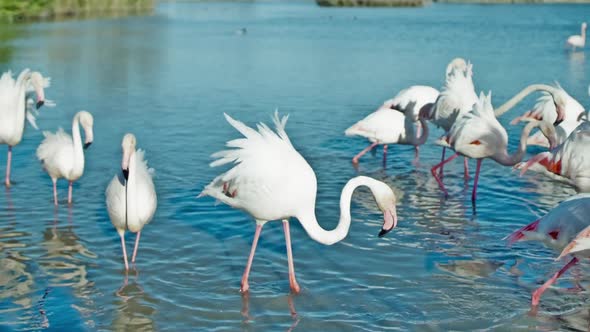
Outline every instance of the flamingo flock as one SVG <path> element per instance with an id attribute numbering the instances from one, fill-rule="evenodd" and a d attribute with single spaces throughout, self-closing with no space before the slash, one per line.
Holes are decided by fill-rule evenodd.
<path id="1" fill-rule="evenodd" d="M 443 167 L 458 157 L 463 156 L 465 178 L 470 179 L 468 164 L 470 158 L 476 161 L 471 203 L 476 206 L 478 185 L 483 159 L 490 159 L 502 166 L 511 166 L 525 174 L 530 169 L 575 187 L 579 194 L 560 203 L 543 217 L 517 230 L 506 238 L 509 245 L 519 241 L 538 240 L 559 251 L 558 259 L 572 257 L 565 266 L 533 293 L 531 303 L 538 306 L 542 293 L 580 259 L 590 255 L 590 124 L 585 109 L 559 85 L 534 84 L 525 88 L 497 108 L 493 108 L 491 92 L 477 94 L 473 79 L 473 64 L 462 58 L 455 58 L 447 65 L 441 90 L 425 85 L 415 85 L 401 91 L 393 98 L 385 101 L 379 108 L 345 130 L 345 135 L 363 137 L 371 143 L 351 159 L 354 165 L 358 164 L 362 156 L 379 145 L 383 145 L 383 164 L 386 168 L 388 144 L 412 145 L 415 150 L 414 164 L 418 167 L 419 148 L 426 143 L 435 126 L 445 133 L 434 142 L 443 148 L 440 162 L 430 168 L 430 172 L 445 198 L 450 196 L 443 182 Z M 283 224 L 290 290 L 297 294 L 302 290 L 296 279 L 289 221 L 295 217 L 311 239 L 325 245 L 332 245 L 347 237 L 351 224 L 351 200 L 356 188 L 363 186 L 369 189 L 384 220 L 377 237 L 383 237 L 398 225 L 397 200 L 393 190 L 384 182 L 365 176 L 352 177 L 342 188 L 339 205 L 340 214 L 337 226 L 331 230 L 324 229 L 317 220 L 316 212 L 317 180 L 314 170 L 292 143 L 286 131 L 288 116 L 280 116 L 276 110 L 273 117 L 274 130 L 263 122 L 252 128 L 224 113 L 225 119 L 242 136 L 226 142 L 227 149 L 214 153 L 211 167 L 231 166 L 205 186 L 198 197 L 208 196 L 250 215 L 255 221 L 253 240 L 241 281 L 240 292 L 246 293 L 250 291 L 249 278 L 257 246 L 263 227 L 267 222 L 280 220 Z M 154 218 L 158 199 L 152 176 L 154 171 L 148 167 L 144 150 L 138 149 L 136 136 L 128 132 L 122 139 L 121 171 L 114 175 L 105 191 L 106 207 L 109 217 L 120 238 L 125 271 L 130 270 L 125 239 L 126 230 L 137 234 L 130 264 L 135 264 L 143 227 Z M 37 129 L 34 106 L 38 109 L 46 103 L 44 89 L 50 86 L 50 79 L 26 68 L 14 79 L 10 71 L 0 76 L 0 143 L 8 145 L 5 187 L 11 187 L 11 166 L 12 150 L 22 139 L 26 119 Z M 94 140 L 93 130 L 94 118 L 90 112 L 80 110 L 72 119 L 71 135 L 60 128 L 55 132 L 43 131 L 44 139 L 37 148 L 36 155 L 53 183 L 53 204 L 58 208 L 57 179 L 68 179 L 68 205 L 74 204 L 72 184 L 83 177 L 85 165 L 85 151 Z M 512 120 L 513 126 L 525 121 L 517 150 L 508 153 L 508 134 L 497 118 L 535 91 L 543 93 L 532 110 Z M 528 145 L 536 145 L 547 150 L 523 162 Z M 583 47 L 586 26 L 584 22 L 581 36 L 570 37 L 567 42 L 574 47 Z M 455 153 L 446 158 L 447 149 Z"/>

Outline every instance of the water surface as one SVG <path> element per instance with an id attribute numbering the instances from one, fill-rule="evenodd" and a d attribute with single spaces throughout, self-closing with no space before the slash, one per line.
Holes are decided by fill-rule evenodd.
<path id="1" fill-rule="evenodd" d="M 484 160 L 476 215 L 470 203 L 470 182 L 463 181 L 461 162 L 450 165 L 445 180 L 451 196 L 444 201 L 428 169 L 440 159 L 440 149 L 431 143 L 443 132 L 435 130 L 421 152 L 420 166 L 412 166 L 412 148 L 392 146 L 385 170 L 379 154 L 364 156 L 357 171 L 349 160 L 368 144 L 364 140 L 344 137 L 343 131 L 402 88 L 419 83 L 440 88 L 448 60 L 460 55 L 473 61 L 477 90 L 491 91 L 496 106 L 529 83 L 558 81 L 587 107 L 588 70 L 584 52 L 571 54 L 563 50 L 564 38 L 579 31 L 578 23 L 587 18 L 590 6 L 500 5 L 435 5 L 424 8 L 392 9 L 358 8 L 318 8 L 314 2 L 160 3 L 153 16 L 31 24 L 4 27 L 0 33 L 0 70 L 34 67 L 52 77 L 52 87 L 45 92 L 59 107 L 43 109 L 37 121 L 42 130 L 70 129 L 73 115 L 83 108 L 95 114 L 95 143 L 87 150 L 85 176 L 74 185 L 74 205 L 68 209 L 66 182 L 59 182 L 60 207 L 52 207 L 51 182 L 33 156 L 43 134 L 28 127 L 22 142 L 13 151 L 13 189 L 0 191 L 0 325 L 3 330 L 192 330 L 196 327 L 218 330 L 329 330 L 336 331 L 517 329 L 521 330 L 586 329 L 590 321 L 587 292 L 567 292 L 579 281 L 584 286 L 590 267 L 585 263 L 571 270 L 543 298 L 537 315 L 530 314 L 530 292 L 559 268 L 555 253 L 535 243 L 506 247 L 502 237 L 537 218 L 573 193 L 572 189 L 532 174 L 521 178 L 509 168 Z M 377 238 L 382 219 L 368 191 L 359 189 L 353 200 L 351 234 L 342 242 L 328 247 L 312 241 L 294 219 L 291 228 L 296 271 L 303 293 L 290 296 L 282 224 L 269 222 L 263 231 L 250 279 L 251 293 L 246 299 L 238 291 L 255 226 L 246 214 L 195 195 L 222 169 L 209 169 L 210 155 L 239 134 L 223 120 L 223 111 L 249 124 L 267 120 L 275 109 L 290 114 L 287 130 L 296 147 L 314 168 L 318 179 L 317 217 L 324 228 L 331 229 L 337 224 L 339 192 L 348 179 L 361 173 L 389 183 L 399 196 L 399 227 L 384 238 Z M 120 166 L 120 141 L 125 132 L 133 132 L 155 171 L 159 203 L 155 219 L 144 229 L 136 267 L 126 275 L 123 270 L 119 240 L 104 207 L 104 189 Z M 507 126 L 511 118 L 535 104 L 532 97 L 500 120 L 508 127 L 511 149 L 515 148 L 521 127 Z M 127 234 L 129 249 L 135 236 Z M 235 32 L 246 27 L 246 35 Z M 6 158 L 2 149 L 0 166 Z"/>

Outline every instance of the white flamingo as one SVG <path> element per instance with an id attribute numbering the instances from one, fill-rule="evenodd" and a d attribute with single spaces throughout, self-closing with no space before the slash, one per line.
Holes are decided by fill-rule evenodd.
<path id="1" fill-rule="evenodd" d="M 37 98 L 36 108 L 40 108 L 43 104 L 45 99 L 43 87 L 49 81 L 45 81 L 39 72 L 33 72 L 28 69 L 24 69 L 18 76 L 16 80 L 13 79 L 11 71 L 3 73 L 0 79 L 0 144 L 4 144 L 8 145 L 5 185 L 10 188 L 11 161 L 12 159 L 12 148 L 21 142 L 23 134 L 25 121 L 26 92 L 32 89 L 36 92 Z"/>
<path id="2" fill-rule="evenodd" d="M 378 110 L 356 123 L 345 131 L 345 135 L 350 136 L 359 136 L 367 138 L 371 143 L 370 145 L 355 156 L 352 160 L 353 164 L 358 164 L 359 158 L 372 149 L 381 144 L 383 145 L 383 162 L 385 165 L 388 144 L 399 144 L 412 145 L 416 148 L 415 163 L 418 158 L 418 146 L 422 145 L 425 143 L 429 133 L 426 121 L 422 118 L 419 119 L 423 131 L 420 136 L 417 136 L 415 121 L 411 116 L 407 116 L 401 112 L 390 108 L 386 106 L 382 106 Z M 410 103 L 415 105 L 415 102 Z"/>
<path id="3" fill-rule="evenodd" d="M 578 192 L 590 192 L 590 122 L 585 121 L 577 127 L 564 142 L 554 149 L 550 151 L 540 153 L 531 158 L 527 162 L 518 164 L 515 168 L 521 169 L 521 176 L 529 169 L 543 173 L 554 179 L 571 184 L 576 188 Z"/>
<path id="4" fill-rule="evenodd" d="M 478 99 L 472 79 L 472 65 L 461 58 L 456 58 L 451 61 L 447 67 L 447 73 L 445 85 L 442 91 L 435 102 L 430 109 L 426 108 L 422 110 L 423 114 L 427 118 L 437 126 L 443 128 L 444 132 L 448 132 L 456 121 L 470 111 Z M 469 178 L 468 163 L 467 158 L 464 158 L 464 164 L 465 178 Z M 446 147 L 443 147 L 441 162 L 445 160 Z M 443 175 L 443 167 L 440 167 L 439 177 Z"/>
<path id="5" fill-rule="evenodd" d="M 437 144 L 451 148 L 457 153 L 433 167 L 431 171 L 444 194 L 448 195 L 441 178 L 437 174 L 437 169 L 460 155 L 478 160 L 472 194 L 472 201 L 474 205 L 476 201 L 478 180 L 482 162 L 484 158 L 489 158 L 502 165 L 512 166 L 521 161 L 526 151 L 526 140 L 532 129 L 539 127 L 546 132 L 553 144 L 555 135 L 553 126 L 544 122 L 532 120 L 523 130 L 519 146 L 516 152 L 510 155 L 507 151 L 508 139 L 506 131 L 496 118 L 491 103 L 491 91 L 486 97 L 482 92 L 478 101 L 470 112 L 457 119 L 449 131 Z"/>
<path id="6" fill-rule="evenodd" d="M 47 131 L 43 132 L 45 138 L 37 149 L 36 155 L 42 163 L 43 167 L 52 179 L 53 185 L 54 205 L 58 205 L 56 184 L 59 178 L 64 178 L 69 181 L 68 196 L 68 204 L 72 204 L 72 184 L 83 175 L 85 162 L 83 149 L 88 148 L 93 141 L 93 117 L 89 112 L 81 111 L 74 116 L 72 123 L 72 132 L 73 138 L 61 128 L 55 134 Z M 82 143 L 79 126 L 81 125 L 85 133 L 85 141 L 84 146 Z"/>
<path id="7" fill-rule="evenodd" d="M 132 134 L 126 134 L 123 139 L 122 144 L 123 155 L 122 162 L 122 173 L 114 176 L 106 190 L 106 203 L 109 216 L 120 237 L 125 266 L 125 270 L 129 270 L 124 236 L 127 229 L 131 232 L 137 233 L 132 259 L 133 264 L 136 258 L 141 232 L 144 226 L 151 221 L 155 212 L 157 205 L 157 198 L 155 188 L 152 179 L 153 170 L 148 168 L 147 162 L 144 158 L 144 150 L 136 150 L 136 137 Z"/>
<path id="8" fill-rule="evenodd" d="M 541 241 L 550 248 L 561 251 L 560 258 L 572 253 L 573 257 L 567 264 L 540 287 L 533 292 L 532 297 L 532 306 L 538 306 L 541 296 L 561 275 L 578 262 L 579 258 L 590 256 L 590 228 L 587 228 L 590 224 L 588 217 L 590 213 L 590 194 L 579 194 L 564 201 L 549 211 L 546 215 L 532 223 L 516 231 L 507 237 L 509 244 L 519 241 L 525 241 L 530 240 Z"/>
<path id="9" fill-rule="evenodd" d="M 568 38 L 566 44 L 572 47 L 572 50 L 575 51 L 576 47 L 580 48 L 584 48 L 585 44 L 586 35 L 586 31 L 587 25 L 584 21 L 581 25 L 581 34 L 579 35 L 573 35 L 569 37 Z"/>
<path id="10" fill-rule="evenodd" d="M 510 124 L 515 124 L 522 120 L 529 119 L 533 119 L 553 123 L 557 122 L 557 114 L 556 103 L 563 103 L 559 106 L 563 111 L 563 121 L 556 125 L 557 143 L 561 144 L 581 122 L 580 118 L 585 112 L 584 107 L 576 100 L 572 97 L 557 83 L 552 92 L 542 91 L 543 95 L 537 99 L 537 102 L 531 111 L 527 111 L 521 116 L 514 119 Z M 536 145 L 549 148 L 549 143 L 546 137 L 539 131 L 529 137 L 527 144 L 532 145 Z M 553 95 L 559 96 L 556 101 Z"/>
<path id="11" fill-rule="evenodd" d="M 265 223 L 271 220 L 282 220 L 285 235 L 289 268 L 289 278 L 291 290 L 296 293 L 301 289 L 296 281 L 292 255 L 288 218 L 296 217 L 311 238 L 323 244 L 331 245 L 345 238 L 351 224 L 350 206 L 352 194 L 358 186 L 367 186 L 372 192 L 379 208 L 384 214 L 384 223 L 379 236 L 383 236 L 397 225 L 396 199 L 392 190 L 384 183 L 365 176 L 356 177 L 348 181 L 343 190 L 340 200 L 340 220 L 335 230 L 327 231 L 318 224 L 315 213 L 315 207 L 317 183 L 314 172 L 307 162 L 293 147 L 285 130 L 287 116 L 280 119 L 275 111 L 274 121 L 276 128 L 276 133 L 264 124 L 258 124 L 258 132 L 225 114 L 226 120 L 246 138 L 230 140 L 226 145 L 234 149 L 217 152 L 212 156 L 219 159 L 211 163 L 212 167 L 235 162 L 235 167 L 217 177 L 207 185 L 199 196 L 210 196 L 228 205 L 242 210 L 250 214 L 256 221 L 256 230 L 248 262 L 244 272 L 241 284 L 241 291 L 245 292 L 249 290 L 248 277 L 259 236 Z"/>

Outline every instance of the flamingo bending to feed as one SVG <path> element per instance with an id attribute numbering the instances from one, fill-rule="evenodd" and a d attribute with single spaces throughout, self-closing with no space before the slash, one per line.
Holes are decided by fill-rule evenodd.
<path id="1" fill-rule="evenodd" d="M 576 187 L 578 192 L 590 192 L 590 122 L 584 121 L 570 135 L 566 141 L 551 151 L 539 153 L 526 162 L 518 164 L 515 168 L 521 169 L 521 176 L 529 169 L 544 173 L 552 178 L 568 183 Z"/>
<path id="2" fill-rule="evenodd" d="M 155 212 L 157 204 L 157 198 L 155 188 L 152 179 L 153 170 L 148 168 L 147 162 L 144 158 L 144 151 L 140 149 L 136 151 L 136 137 L 132 134 L 126 134 L 123 139 L 122 144 L 123 155 L 122 164 L 122 172 L 114 176 L 106 190 L 106 203 L 109 216 L 120 237 L 125 266 L 125 270 L 129 270 L 124 236 L 127 229 L 131 232 L 137 233 L 132 259 L 133 264 L 136 258 L 141 232 L 144 226 L 151 221 Z"/>
<path id="3" fill-rule="evenodd" d="M 73 138 L 61 128 L 55 133 L 52 133 L 47 131 L 43 132 L 45 138 L 37 149 L 36 154 L 46 172 L 50 175 L 53 185 L 54 205 L 58 205 L 56 184 L 59 178 L 64 178 L 69 181 L 68 198 L 68 204 L 72 204 L 72 184 L 83 175 L 85 162 L 83 149 L 88 148 L 93 141 L 93 117 L 88 111 L 80 111 L 74 117 L 72 123 L 72 132 Z M 85 133 L 85 141 L 84 146 L 82 143 L 79 126 L 81 125 Z"/>
<path id="4" fill-rule="evenodd" d="M 13 79 L 11 71 L 3 73 L 0 79 L 0 144 L 7 144 L 8 146 L 5 185 L 10 188 L 11 161 L 12 157 L 12 148 L 18 144 L 22 139 L 25 122 L 25 111 L 26 101 L 25 99 L 27 91 L 33 89 L 37 96 L 37 101 L 36 105 L 37 109 L 43 105 L 45 100 L 43 87 L 47 84 L 39 72 L 33 72 L 28 69 L 24 69 L 18 76 L 16 80 Z"/>
<path id="5" fill-rule="evenodd" d="M 586 35 L 586 31 L 587 25 L 584 21 L 581 25 L 581 34 L 579 35 L 573 35 L 569 37 L 568 38 L 566 44 L 572 47 L 572 50 L 575 51 L 576 47 L 580 48 L 584 48 L 585 44 Z"/>
<path id="6" fill-rule="evenodd" d="M 543 217 L 528 225 L 523 227 L 506 237 L 510 245 L 518 241 L 536 240 L 541 241 L 546 245 L 551 248 L 561 251 L 559 259 L 571 253 L 573 257 L 567 264 L 540 287 L 533 292 L 532 297 L 532 306 L 538 306 L 541 296 L 545 291 L 551 285 L 564 273 L 570 268 L 577 263 L 580 258 L 590 256 L 590 228 L 586 228 L 590 225 L 590 221 L 587 217 L 590 213 L 590 194 L 579 194 L 564 201 L 550 211 Z"/>
<path id="7" fill-rule="evenodd" d="M 378 236 L 384 236 L 397 225 L 396 198 L 390 187 L 384 183 L 365 176 L 359 176 L 349 180 L 342 191 L 340 202 L 340 220 L 335 230 L 327 231 L 318 224 L 315 213 L 315 206 L 317 183 L 314 171 L 291 143 L 285 131 L 287 116 L 280 119 L 276 111 L 274 117 L 276 133 L 263 123 L 257 126 L 258 132 L 224 113 L 226 120 L 246 138 L 230 140 L 226 145 L 234 149 L 217 152 L 212 156 L 219 159 L 211 163 L 212 167 L 232 163 L 236 164 L 230 170 L 216 177 L 211 183 L 207 185 L 199 196 L 210 196 L 232 207 L 240 209 L 251 215 L 256 221 L 256 229 L 251 250 L 241 283 L 241 293 L 249 290 L 248 278 L 259 236 L 266 222 L 272 220 L 282 220 L 286 241 L 290 288 L 295 293 L 299 292 L 300 288 L 296 281 L 292 253 L 288 218 L 296 217 L 311 238 L 323 244 L 330 245 L 340 241 L 346 237 L 351 223 L 350 206 L 352 194 L 358 186 L 367 186 L 372 192 L 378 206 L 384 215 L 384 224 Z"/>
<path id="8" fill-rule="evenodd" d="M 523 130 L 519 147 L 517 151 L 510 156 L 507 151 L 508 137 L 506 131 L 495 117 L 491 102 L 491 91 L 486 97 L 482 92 L 478 101 L 472 110 L 456 121 L 449 132 L 439 140 L 438 144 L 452 149 L 457 153 L 433 167 L 431 171 L 443 192 L 448 195 L 443 183 L 437 174 L 437 169 L 460 155 L 475 159 L 477 159 L 477 163 L 472 194 L 472 201 L 475 205 L 477 191 L 478 179 L 483 158 L 489 158 L 502 165 L 512 166 L 522 160 L 526 150 L 526 139 L 533 128 L 539 127 L 546 132 L 552 143 L 554 142 L 554 127 L 543 122 L 532 120 Z"/>
<path id="9" fill-rule="evenodd" d="M 390 109 L 389 107 L 382 107 L 375 112 L 369 115 L 346 130 L 344 135 L 351 136 L 355 135 L 367 138 L 371 141 L 371 145 L 363 150 L 352 159 L 353 164 L 357 164 L 360 157 L 373 148 L 380 144 L 383 144 L 383 163 L 386 163 L 387 144 L 399 144 L 412 145 L 416 147 L 415 161 L 417 161 L 418 155 L 418 147 L 426 142 L 429 133 L 426 121 L 421 117 L 419 121 L 424 130 L 418 138 L 414 125 L 416 121 L 410 116 L 405 115 L 399 111 Z M 417 104 L 413 102 L 410 104 Z"/>
<path id="10" fill-rule="evenodd" d="M 533 110 L 525 112 L 523 115 L 512 120 L 511 124 L 515 124 L 522 120 L 531 119 L 553 123 L 557 121 L 558 112 L 556 104 L 559 104 L 559 107 L 563 114 L 563 121 L 556 126 L 557 143 L 561 144 L 581 122 L 580 118 L 585 112 L 584 108 L 578 101 L 573 98 L 558 84 L 555 85 L 557 86 L 550 91 L 542 91 L 543 95 L 538 98 Z M 536 145 L 549 148 L 549 143 L 546 137 L 540 131 L 528 137 L 527 145 Z M 531 92 L 538 90 L 539 85 L 533 85 L 526 88 Z M 546 89 L 548 87 L 540 84 Z"/>
<path id="11" fill-rule="evenodd" d="M 446 81 L 442 91 L 436 101 L 431 108 L 424 108 L 422 111 L 425 116 L 437 126 L 443 128 L 445 133 L 449 131 L 455 122 L 471 110 L 478 99 L 474 89 L 474 85 L 472 79 L 472 64 L 467 62 L 461 58 L 456 58 L 448 64 L 446 74 Z M 467 158 L 464 158 L 464 166 L 465 178 L 469 178 L 468 163 Z M 441 162 L 445 159 L 446 147 L 443 147 Z M 442 177 L 443 171 L 442 166 L 438 175 Z"/>

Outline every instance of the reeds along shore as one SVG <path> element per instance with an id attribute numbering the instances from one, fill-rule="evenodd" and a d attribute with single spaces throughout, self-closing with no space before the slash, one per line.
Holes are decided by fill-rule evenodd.
<path id="1" fill-rule="evenodd" d="M 125 13 L 144 12 L 153 10 L 155 4 L 155 0 L 0 0 L 0 20 L 10 22 L 15 21 L 57 18 L 81 16 L 91 16 L 110 15 L 118 13 Z"/>

